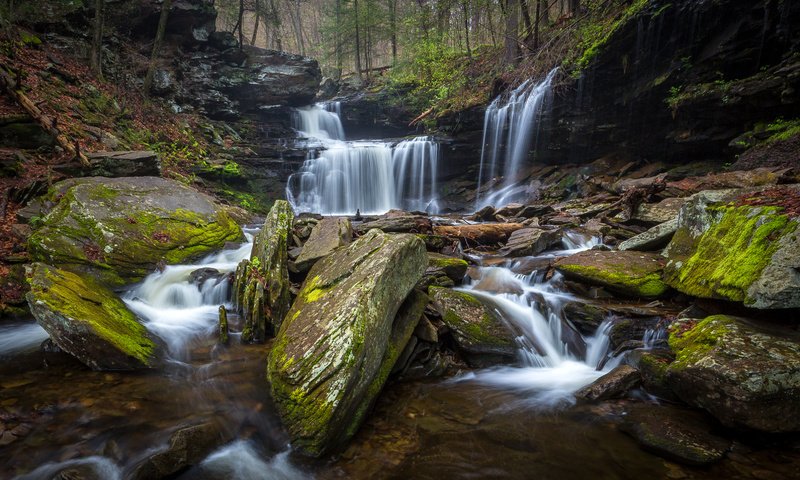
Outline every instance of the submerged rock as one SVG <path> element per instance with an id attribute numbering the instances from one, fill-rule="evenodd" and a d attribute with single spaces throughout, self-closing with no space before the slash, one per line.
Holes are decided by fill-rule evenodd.
<path id="1" fill-rule="evenodd" d="M 161 346 L 157 339 L 151 335 L 135 316 L 115 294 L 90 277 L 84 277 L 40 263 L 31 265 L 28 278 L 32 290 L 26 295 L 31 311 L 39 323 L 48 333 L 57 346 L 94 370 L 130 370 L 156 367 L 161 353 Z"/>
<path id="2" fill-rule="evenodd" d="M 666 251 L 668 262 L 665 268 L 665 281 L 678 290 L 692 296 L 742 302 L 748 307 L 764 309 L 800 308 L 800 276 L 796 273 L 800 265 L 800 232 L 798 228 L 798 205 L 800 201 L 800 186 L 787 186 L 759 190 L 702 192 L 694 196 L 681 210 L 678 228 Z"/>
<path id="3" fill-rule="evenodd" d="M 317 223 L 313 228 L 308 239 L 304 245 L 301 252 L 294 263 L 299 272 L 306 272 L 320 259 L 328 255 L 337 248 L 349 244 L 352 240 L 352 228 L 349 220 L 344 217 L 326 217 Z"/>
<path id="4" fill-rule="evenodd" d="M 294 216 L 291 206 L 284 200 L 278 200 L 274 204 L 254 242 L 250 260 L 243 260 L 237 267 L 233 289 L 235 301 L 243 316 L 244 326 L 241 339 L 245 342 L 263 342 L 271 334 L 278 330 L 291 302 L 290 284 L 288 270 L 288 244 Z"/>
<path id="5" fill-rule="evenodd" d="M 175 181 L 153 177 L 108 178 L 91 177 L 68 180 L 55 185 L 54 190 L 60 193 L 57 204 L 42 220 L 41 226 L 34 230 L 28 241 L 29 251 L 33 260 L 53 264 L 72 271 L 91 273 L 110 285 L 116 286 L 141 279 L 158 265 L 182 263 L 220 248 L 228 241 L 240 240 L 242 231 L 225 209 L 210 197 Z"/>
<path id="6" fill-rule="evenodd" d="M 435 307 L 439 312 L 445 325 L 449 328 L 461 352 L 470 365 L 477 367 L 483 367 L 513 361 L 515 353 L 515 336 L 510 329 L 498 315 L 475 297 L 469 293 L 438 287 L 431 287 L 430 292 Z"/>
<path id="7" fill-rule="evenodd" d="M 155 480 L 167 478 L 172 478 L 177 473 L 199 463 L 215 449 L 227 441 L 227 436 L 223 434 L 224 429 L 211 422 L 180 428 L 171 435 L 168 446 L 163 450 L 148 457 L 137 466 L 129 478 L 133 480 Z"/>
<path id="8" fill-rule="evenodd" d="M 725 425 L 737 428 L 746 428 L 772 432 L 787 432 L 800 431 L 800 341 L 787 332 L 769 332 L 755 327 L 743 319 L 716 314 L 697 323 L 691 320 L 676 322 L 671 326 L 669 344 L 676 356 L 675 361 L 667 366 L 664 374 L 667 384 L 678 397 L 689 404 L 705 409 Z"/>
<path id="9" fill-rule="evenodd" d="M 421 279 L 428 262 L 424 243 L 414 235 L 392 235 L 372 230 L 347 247 L 338 249 L 314 265 L 282 325 L 269 358 L 268 377 L 277 408 L 293 440 L 293 446 L 310 455 L 319 456 L 343 444 L 356 432 L 392 368 L 392 363 L 403 349 L 402 338 L 408 339 L 417 323 L 395 321 L 398 310 L 414 286 Z"/>
<path id="10" fill-rule="evenodd" d="M 663 457 L 683 464 L 695 466 L 706 466 L 721 460 L 732 445 L 731 441 L 714 434 L 706 419 L 699 412 L 673 407 L 642 405 L 631 409 L 620 427 L 622 431 L 632 436 L 642 448 Z"/>
<path id="11" fill-rule="evenodd" d="M 669 288 L 661 279 L 661 275 L 664 264 L 663 258 L 655 254 L 630 251 L 600 251 L 592 250 L 578 253 L 556 261 L 554 266 L 557 270 L 570 279 L 604 287 L 610 290 L 629 297 L 636 297 L 655 298 L 661 296 L 667 292 Z"/>

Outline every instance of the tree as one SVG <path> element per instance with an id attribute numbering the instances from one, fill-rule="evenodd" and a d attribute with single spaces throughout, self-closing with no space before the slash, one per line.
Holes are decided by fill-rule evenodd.
<path id="1" fill-rule="evenodd" d="M 172 0 L 165 0 L 163 2 L 156 34 L 147 71 L 144 82 L 144 91 L 145 95 L 149 95 L 153 80 L 157 61 L 165 34 L 169 12 L 171 6 Z"/>
<path id="2" fill-rule="evenodd" d="M 506 0 L 506 6 L 505 10 L 506 20 L 505 43 L 505 61 L 511 64 L 516 64 L 519 56 L 518 34 L 519 26 L 519 0 Z"/>
<path id="3" fill-rule="evenodd" d="M 93 38 L 91 46 L 90 59 L 90 67 L 95 76 L 102 79 L 102 46 L 103 34 L 104 12 L 104 0 L 95 0 L 93 34 Z"/>

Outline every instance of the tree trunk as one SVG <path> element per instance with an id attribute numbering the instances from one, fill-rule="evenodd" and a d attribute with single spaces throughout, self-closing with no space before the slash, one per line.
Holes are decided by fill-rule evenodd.
<path id="1" fill-rule="evenodd" d="M 239 0 L 238 23 L 238 31 L 239 47 L 240 51 L 243 47 L 244 38 L 243 31 L 244 4 L 244 0 Z"/>
<path id="2" fill-rule="evenodd" d="M 355 30 L 355 63 L 356 75 L 359 81 L 362 79 L 361 70 L 361 51 L 360 40 L 359 17 L 359 11 L 358 0 L 354 0 Z"/>
<path id="3" fill-rule="evenodd" d="M 513 65 L 517 63 L 519 55 L 518 35 L 519 25 L 519 0 L 506 0 L 506 21 L 505 44 L 505 61 Z"/>
<path id="4" fill-rule="evenodd" d="M 343 50 L 341 30 L 342 28 L 341 18 L 342 10 L 342 0 L 336 0 L 335 7 L 335 46 L 336 68 L 336 78 L 338 81 L 341 77 L 343 72 Z"/>
<path id="5" fill-rule="evenodd" d="M 464 18 L 465 43 L 468 56 L 470 57 L 472 56 L 470 43 L 469 32 L 470 34 L 469 19 L 470 19 L 469 12 L 468 4 L 466 0 L 462 1 L 462 6 Z"/>
<path id="6" fill-rule="evenodd" d="M 164 0 L 159 19 L 156 36 L 154 42 L 148 67 L 144 82 L 144 95 L 149 96 L 155 71 L 157 61 L 165 34 L 169 12 L 171 6 L 172 0 Z"/>
<path id="7" fill-rule="evenodd" d="M 537 11 L 541 10 L 541 15 L 537 14 L 537 21 L 541 21 L 545 23 L 545 24 L 549 24 L 550 20 L 549 14 L 551 5 L 550 6 L 549 0 L 538 0 Z"/>
<path id="8" fill-rule="evenodd" d="M 390 36 L 392 55 L 392 64 L 396 66 L 397 60 L 397 31 L 396 20 L 397 0 L 389 0 L 389 12 L 390 32 Z"/>
<path id="9" fill-rule="evenodd" d="M 97 78 L 102 79 L 102 50 L 104 9 L 104 0 L 95 0 L 94 24 L 93 39 L 91 47 L 90 60 L 90 66 L 92 71 Z"/>
<path id="10" fill-rule="evenodd" d="M 539 33 L 541 17 L 541 12 L 542 2 L 537 0 L 536 6 L 535 21 L 533 43 L 533 50 L 538 49 L 539 45 Z"/>
<path id="11" fill-rule="evenodd" d="M 530 47 L 533 42 L 534 27 L 531 19 L 527 0 L 520 0 L 520 7 L 522 14 L 525 27 L 524 33 L 523 40 L 526 45 Z"/>
<path id="12" fill-rule="evenodd" d="M 255 10 L 255 22 L 254 29 L 252 35 L 250 44 L 255 47 L 258 34 L 259 25 L 260 19 L 260 9 L 259 0 L 255 0 L 254 8 Z"/>

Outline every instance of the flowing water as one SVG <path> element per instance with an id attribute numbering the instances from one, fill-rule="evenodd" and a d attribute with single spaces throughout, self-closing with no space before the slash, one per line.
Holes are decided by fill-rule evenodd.
<path id="1" fill-rule="evenodd" d="M 309 139 L 311 148 L 301 170 L 290 177 L 287 186 L 287 198 L 297 211 L 342 215 L 351 215 L 359 211 L 364 214 L 380 214 L 392 209 L 417 210 L 437 213 L 437 177 L 439 154 L 438 144 L 430 137 L 419 137 L 394 143 L 386 141 L 345 141 L 345 135 L 340 118 L 341 106 L 338 102 L 297 109 L 294 124 L 300 135 Z"/>
<path id="2" fill-rule="evenodd" d="M 501 95 L 490 104 L 485 113 L 480 167 L 475 209 L 477 210 L 488 205 L 499 207 L 524 198 L 526 186 L 519 183 L 516 175 L 530 158 L 530 150 L 536 147 L 542 119 L 551 102 L 552 93 L 551 84 L 558 69 L 554 69 L 539 83 L 528 80 L 512 91 L 507 97 Z M 485 185 L 491 185 L 491 189 L 484 194 Z"/>

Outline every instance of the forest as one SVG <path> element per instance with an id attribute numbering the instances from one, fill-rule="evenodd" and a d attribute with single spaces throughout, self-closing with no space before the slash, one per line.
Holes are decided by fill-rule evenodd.
<path id="1" fill-rule="evenodd" d="M 0 0 L 0 452 L 0 480 L 542 478 L 795 479 L 800 471 L 800 3 L 782 0 Z"/>

